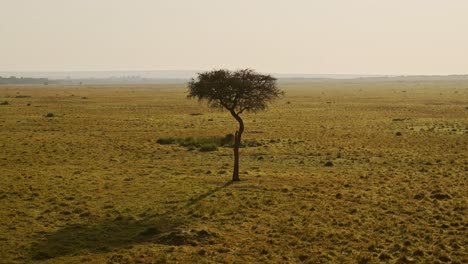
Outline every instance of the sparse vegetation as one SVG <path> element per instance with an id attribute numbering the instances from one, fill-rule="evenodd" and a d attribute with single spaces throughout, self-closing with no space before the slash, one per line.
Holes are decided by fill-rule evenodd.
<path id="1" fill-rule="evenodd" d="M 190 151 L 197 147 L 201 152 L 214 151 L 219 147 L 230 147 L 233 145 L 234 139 L 232 134 L 228 134 L 223 137 L 190 137 L 180 138 L 166 137 L 160 138 L 155 141 L 159 144 L 164 145 L 177 144 L 180 146 L 187 147 Z"/>
<path id="2" fill-rule="evenodd" d="M 155 141 L 159 144 L 164 145 L 174 144 L 178 142 L 179 140 L 180 139 L 172 138 L 160 138 Z"/>
<path id="3" fill-rule="evenodd" d="M 216 145 L 212 143 L 207 143 L 209 144 L 202 144 L 199 149 L 200 152 L 207 152 L 216 151 L 218 149 L 217 145 Z"/>
<path id="4" fill-rule="evenodd" d="M 335 81 L 331 83 L 317 81 L 313 83 L 289 84 L 281 86 L 288 94 L 268 111 L 255 114 L 246 113 L 245 145 L 254 140 L 258 145 L 242 149 L 241 182 L 231 183 L 232 148 L 218 146 L 217 152 L 199 152 L 201 145 L 220 141 L 237 128 L 237 122 L 228 114 L 183 98 L 186 88 L 182 85 L 115 87 L 97 88 L 90 85 L 62 87 L 0 86 L 0 100 L 8 100 L 11 105 L 0 108 L 0 176 L 0 263 L 417 263 L 466 263 L 466 220 L 468 199 L 466 177 L 468 166 L 468 111 L 464 110 L 468 96 L 468 82 L 409 82 Z M 43 118 L 47 111 L 59 115 L 61 120 Z M 164 145 L 155 142 L 165 137 L 176 142 Z M 18 94 L 31 95 L 29 99 L 14 98 Z M 189 138 L 187 147 L 179 144 Z M 202 116 L 189 116 L 202 111 Z M 332 161 L 333 167 L 323 166 Z"/>

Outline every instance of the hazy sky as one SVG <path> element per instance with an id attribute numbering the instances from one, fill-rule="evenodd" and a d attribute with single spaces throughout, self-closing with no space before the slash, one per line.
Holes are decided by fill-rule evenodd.
<path id="1" fill-rule="evenodd" d="M 22 0 L 0 0 L 0 71 L 109 70 L 207 70 L 220 67 L 232 69 L 248 67 L 264 72 L 303 73 L 372 74 L 468 74 L 468 0 L 234 0 Z"/>

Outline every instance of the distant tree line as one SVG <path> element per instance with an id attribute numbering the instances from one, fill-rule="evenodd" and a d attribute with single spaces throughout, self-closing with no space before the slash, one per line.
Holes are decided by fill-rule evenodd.
<path id="1" fill-rule="evenodd" d="M 125 76 L 121 77 L 99 78 L 84 78 L 70 79 L 72 78 L 58 79 L 39 78 L 23 77 L 17 77 L 13 76 L 9 77 L 0 77 L 0 85 L 11 84 L 36 84 L 45 85 L 49 84 L 72 85 L 76 85 L 91 84 L 95 85 L 122 84 L 152 84 L 167 83 L 180 84 L 188 82 L 186 79 L 168 78 L 142 78 L 138 76 Z"/>
<path id="2" fill-rule="evenodd" d="M 39 78 L 21 77 L 17 77 L 13 76 L 7 77 L 1 77 L 0 75 L 0 84 L 46 84 L 44 85 L 51 83 L 48 78 Z"/>

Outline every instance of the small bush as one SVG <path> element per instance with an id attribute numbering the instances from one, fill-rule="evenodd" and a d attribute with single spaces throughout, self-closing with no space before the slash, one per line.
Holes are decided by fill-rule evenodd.
<path id="1" fill-rule="evenodd" d="M 208 143 L 210 144 L 204 144 L 200 146 L 199 151 L 201 152 L 205 152 L 216 151 L 218 149 L 216 145 L 214 144 Z"/>
<path id="2" fill-rule="evenodd" d="M 4 102 L 0 102 L 0 105 L 9 105 L 9 102 L 7 101 L 2 101 Z"/>
<path id="3" fill-rule="evenodd" d="M 223 138 L 221 140 L 221 146 L 233 146 L 234 144 L 235 136 L 232 134 L 228 134 Z"/>
<path id="4" fill-rule="evenodd" d="M 188 137 L 184 139 L 180 139 L 176 142 L 180 145 L 186 147 L 194 147 L 199 148 L 204 145 L 213 145 L 218 147 L 224 145 L 223 142 L 223 138 L 219 137 Z"/>
<path id="5" fill-rule="evenodd" d="M 161 138 L 156 141 L 159 144 L 163 145 L 174 144 L 176 143 L 176 139 L 174 138 Z"/>
<path id="6" fill-rule="evenodd" d="M 180 139 L 176 141 L 178 141 L 180 146 L 189 147 L 197 147 L 197 140 L 192 137 L 187 137 L 184 139 Z"/>
<path id="7" fill-rule="evenodd" d="M 47 113 L 45 117 L 49 118 L 54 117 L 55 117 L 55 114 L 51 113 Z"/>

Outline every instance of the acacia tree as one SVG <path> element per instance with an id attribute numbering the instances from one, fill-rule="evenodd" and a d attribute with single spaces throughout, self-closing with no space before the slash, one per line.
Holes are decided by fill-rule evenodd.
<path id="1" fill-rule="evenodd" d="M 188 98 L 196 98 L 200 101 L 206 100 L 209 106 L 215 108 L 227 109 L 233 117 L 238 121 L 239 127 L 235 134 L 233 150 L 234 150 L 234 165 L 232 181 L 239 181 L 239 149 L 241 145 L 241 138 L 244 131 L 244 124 L 240 115 L 245 112 L 257 112 L 267 109 L 267 104 L 285 93 L 277 87 L 275 78 L 269 75 L 260 74 L 250 69 L 244 69 L 232 72 L 228 70 L 221 69 L 207 72 L 199 73 L 196 79 L 192 78 L 188 85 Z"/>

